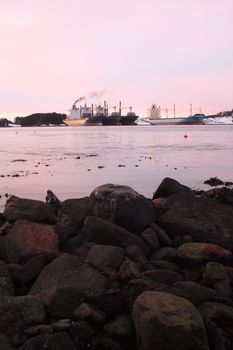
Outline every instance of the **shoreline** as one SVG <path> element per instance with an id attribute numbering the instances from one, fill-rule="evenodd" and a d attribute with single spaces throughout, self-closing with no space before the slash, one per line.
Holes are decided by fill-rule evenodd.
<path id="1" fill-rule="evenodd" d="M 233 190 L 225 186 L 213 188 L 207 191 L 195 191 L 171 178 L 164 178 L 150 200 L 128 186 L 107 184 L 95 188 L 89 196 L 60 201 L 52 191 L 47 191 L 46 202 L 12 196 L 7 199 L 5 210 L 0 216 L 0 257 L 1 263 L 0 296 L 0 310 L 4 316 L 0 320 L 0 340 L 6 344 L 6 350 L 38 347 L 52 349 L 63 344 L 63 349 L 143 350 L 156 349 L 177 349 L 177 338 L 182 349 L 201 350 L 216 350 L 214 339 L 227 345 L 232 341 L 233 317 Z M 211 183 L 217 185 L 220 180 L 212 177 Z M 176 337 L 172 334 L 176 328 Z"/>

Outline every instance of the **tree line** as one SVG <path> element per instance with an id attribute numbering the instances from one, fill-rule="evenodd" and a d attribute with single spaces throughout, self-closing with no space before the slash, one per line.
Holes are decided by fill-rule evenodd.
<path id="1" fill-rule="evenodd" d="M 58 113 L 52 112 L 54 113 L 35 113 L 25 117 L 16 117 L 15 120 L 15 124 L 17 124 L 23 126 L 37 126 L 53 124 L 54 125 L 59 125 L 63 123 L 63 122 L 66 118 L 66 114 Z"/>

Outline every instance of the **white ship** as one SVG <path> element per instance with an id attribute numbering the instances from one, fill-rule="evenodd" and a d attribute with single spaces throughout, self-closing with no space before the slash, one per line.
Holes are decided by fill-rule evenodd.
<path id="1" fill-rule="evenodd" d="M 118 111 L 116 106 L 112 107 L 114 111 L 109 114 L 109 108 L 105 100 L 103 105 L 100 104 L 88 106 L 86 103 L 77 107 L 77 103 L 85 99 L 83 96 L 75 101 L 72 107 L 69 111 L 69 115 L 64 122 L 69 126 L 76 126 L 91 125 L 95 126 L 102 125 L 136 125 L 135 122 L 137 120 L 138 116 L 133 112 L 131 107 L 122 107 L 120 100 Z M 129 108 L 129 112 L 125 115 L 121 114 L 123 108 Z"/>

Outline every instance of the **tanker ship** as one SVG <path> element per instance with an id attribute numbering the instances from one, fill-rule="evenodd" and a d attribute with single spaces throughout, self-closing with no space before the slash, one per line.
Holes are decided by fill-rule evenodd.
<path id="1" fill-rule="evenodd" d="M 93 104 L 89 106 L 86 104 L 77 106 L 76 104 L 84 99 L 83 96 L 75 101 L 72 107 L 69 111 L 69 115 L 64 122 L 69 126 L 91 126 L 114 125 L 136 125 L 135 121 L 137 120 L 138 116 L 133 112 L 131 107 L 122 107 L 120 100 L 118 110 L 116 106 L 112 107 L 114 111 L 109 114 L 109 108 L 105 100 L 103 105 L 99 104 L 98 106 Z M 122 116 L 122 109 L 126 109 L 124 108 L 129 108 L 129 112 Z"/>
<path id="2" fill-rule="evenodd" d="M 148 111 L 148 117 L 142 120 L 152 125 L 200 125 L 204 124 L 203 120 L 205 117 L 205 115 L 200 113 L 201 114 L 197 114 L 191 115 L 187 117 L 174 117 L 168 118 L 170 117 L 165 117 L 165 118 L 161 116 L 161 108 L 155 104 L 152 104 Z"/>

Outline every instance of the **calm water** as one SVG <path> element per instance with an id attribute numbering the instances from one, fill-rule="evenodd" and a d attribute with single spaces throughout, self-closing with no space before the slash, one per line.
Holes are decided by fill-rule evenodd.
<path id="1" fill-rule="evenodd" d="M 0 176 L 0 196 L 0 212 L 5 204 L 5 193 L 14 194 L 21 197 L 40 199 L 45 199 L 47 189 L 52 190 L 61 200 L 89 195 L 96 186 L 106 183 L 127 184 L 146 196 L 150 197 L 163 178 L 169 176 L 193 188 L 210 188 L 202 183 L 209 177 L 216 176 L 225 181 L 233 181 L 233 126 L 222 125 L 218 126 L 165 126 L 85 127 L 29 128 L 0 128 L 0 159 L 1 165 Z M 184 138 L 186 132 L 188 137 Z"/>

